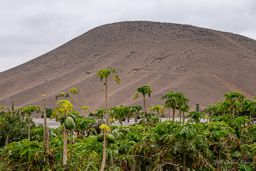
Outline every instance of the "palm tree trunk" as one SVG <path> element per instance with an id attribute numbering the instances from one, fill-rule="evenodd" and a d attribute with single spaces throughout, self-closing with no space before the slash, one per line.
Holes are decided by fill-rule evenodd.
<path id="1" fill-rule="evenodd" d="M 30 114 L 27 115 L 29 115 L 29 119 L 28 132 L 28 140 L 30 140 Z"/>
<path id="2" fill-rule="evenodd" d="M 101 122 L 101 126 L 103 123 L 103 117 L 102 115 Z M 101 130 L 101 134 L 103 131 L 104 130 Z"/>
<path id="3" fill-rule="evenodd" d="M 72 129 L 70 132 L 70 137 L 73 138 L 74 132 Z M 69 144 L 73 144 L 73 141 L 71 140 L 70 139 Z"/>
<path id="4" fill-rule="evenodd" d="M 44 133 L 45 147 L 45 151 L 46 153 L 49 149 L 49 140 L 48 133 L 47 124 L 46 109 L 46 101 L 44 98 Z M 49 157 L 49 155 L 46 155 L 45 159 L 46 161 L 46 165 L 49 166 L 50 166 Z"/>
<path id="5" fill-rule="evenodd" d="M 67 163 L 67 130 L 64 125 L 64 138 L 63 153 L 63 165 L 64 167 Z M 65 112 L 66 118 L 67 116 L 67 112 Z"/>
<path id="6" fill-rule="evenodd" d="M 108 81 L 107 83 L 107 78 L 105 78 L 105 94 L 106 108 L 106 123 L 108 127 L 109 125 L 109 105 L 107 91 L 107 85 Z"/>
<path id="7" fill-rule="evenodd" d="M 104 135 L 103 148 L 103 156 L 101 168 L 101 171 L 104 171 L 106 158 L 106 130 L 104 130 Z"/>
<path id="8" fill-rule="evenodd" d="M 61 131 L 62 131 L 62 138 L 64 141 L 64 132 L 63 127 Z M 61 124 L 62 126 L 64 125 L 62 124 Z"/>
<path id="9" fill-rule="evenodd" d="M 145 94 L 143 94 L 143 122 L 145 122 L 146 112 L 146 107 Z"/>
<path id="10" fill-rule="evenodd" d="M 9 134 L 7 134 L 5 144 L 6 147 L 8 144 L 8 140 L 9 142 L 8 138 L 9 140 Z"/>

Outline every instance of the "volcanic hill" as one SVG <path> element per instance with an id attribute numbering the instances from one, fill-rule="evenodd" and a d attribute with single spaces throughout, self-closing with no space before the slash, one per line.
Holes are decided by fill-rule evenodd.
<path id="1" fill-rule="evenodd" d="M 43 99 L 42 94 L 47 94 L 47 107 L 51 108 L 55 108 L 56 101 L 55 96 L 61 92 L 65 92 L 74 87 L 80 90 L 80 94 L 75 96 L 75 100 L 74 105 L 76 110 L 81 111 L 81 105 L 90 106 L 93 113 L 95 109 L 105 108 L 104 85 L 95 74 L 99 69 L 106 68 L 115 68 L 122 82 L 117 85 L 113 78 L 109 79 L 109 83 L 108 90 L 110 107 L 124 105 L 128 106 L 133 105 L 143 105 L 141 95 L 138 100 L 133 100 L 137 88 L 144 85 L 150 85 L 153 92 L 152 97 L 146 99 L 147 108 L 165 102 L 160 98 L 169 91 L 179 91 L 185 93 L 185 97 L 191 100 L 189 104 L 193 110 L 195 108 L 195 104 L 199 103 L 200 107 L 210 105 L 217 101 L 223 100 L 222 94 L 232 91 L 239 91 L 249 98 L 256 95 L 256 74 L 256 41 L 246 37 L 235 34 L 186 25 L 167 23 L 140 21 L 133 22 L 122 22 L 104 25 L 93 29 L 57 48 L 37 58 L 26 63 L 6 71 L 0 73 L 0 106 L 11 106 L 12 100 L 15 102 L 15 108 L 30 105 L 36 105 L 43 106 Z"/>

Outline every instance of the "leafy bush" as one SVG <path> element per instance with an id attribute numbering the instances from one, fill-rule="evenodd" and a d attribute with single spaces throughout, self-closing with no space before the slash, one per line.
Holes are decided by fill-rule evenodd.
<path id="1" fill-rule="evenodd" d="M 46 117 L 49 118 L 51 117 L 52 113 L 52 109 L 50 108 L 46 108 Z M 42 118 L 44 118 L 44 111 L 42 111 L 41 119 Z"/>
<path id="2" fill-rule="evenodd" d="M 5 144 L 5 142 L 8 134 L 8 140 L 9 144 L 11 142 L 19 141 L 23 139 L 27 139 L 28 137 L 28 118 L 26 118 L 20 117 L 19 112 L 15 111 L 10 113 L 6 112 L 1 112 L 0 115 L 1 118 L 4 118 L 5 122 L 1 129 L 0 142 L 0 147 L 3 147 Z M 35 128 L 37 127 L 31 118 L 31 129 Z"/>
<path id="3" fill-rule="evenodd" d="M 18 142 L 13 142 L 9 144 L 3 149 L 0 150 L 0 155 L 5 158 L 4 159 L 6 165 L 2 165 L 1 171 L 2 170 L 14 169 L 17 170 L 26 170 L 30 168 L 32 170 L 41 170 L 45 167 L 44 158 L 44 149 L 42 141 L 41 143 L 37 141 L 31 141 L 27 139 L 24 139 Z"/>

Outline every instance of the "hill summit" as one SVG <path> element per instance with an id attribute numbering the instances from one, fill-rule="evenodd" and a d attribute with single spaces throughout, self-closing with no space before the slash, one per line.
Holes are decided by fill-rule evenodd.
<path id="1" fill-rule="evenodd" d="M 256 88 L 254 84 L 256 80 L 256 41 L 246 37 L 235 34 L 187 25 L 142 21 L 131 21 L 104 25 L 93 29 L 57 48 L 33 60 L 4 72 L 0 73 L 0 106 L 11 106 L 11 101 L 15 100 L 15 107 L 23 107 L 29 105 L 36 105 L 43 106 L 43 99 L 42 94 L 47 94 L 47 107 L 54 108 L 56 103 L 55 96 L 61 92 L 65 92 L 74 87 L 81 91 L 80 95 L 76 95 L 74 105 L 76 110 L 81 111 L 81 105 L 90 106 L 93 113 L 95 109 L 105 108 L 104 85 L 95 74 L 99 69 L 106 68 L 115 68 L 122 82 L 117 86 L 114 80 L 109 79 L 109 101 L 110 107 L 124 105 L 128 106 L 133 105 L 143 105 L 142 96 L 137 100 L 133 100 L 137 88 L 144 85 L 151 85 L 151 88 L 154 93 L 151 98 L 147 100 L 147 107 L 151 107 L 165 102 L 160 98 L 169 91 L 179 91 L 185 93 L 185 97 L 191 100 L 189 104 L 193 110 L 198 102 L 201 106 L 205 106 L 210 105 L 217 101 L 223 100 L 222 94 L 232 91 L 239 91 L 249 98 L 256 95 Z"/>

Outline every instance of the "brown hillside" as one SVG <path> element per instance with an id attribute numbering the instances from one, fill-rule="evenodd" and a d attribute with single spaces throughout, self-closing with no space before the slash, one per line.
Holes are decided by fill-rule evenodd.
<path id="1" fill-rule="evenodd" d="M 104 84 L 96 77 L 95 72 L 102 68 L 107 68 L 111 67 L 116 69 L 121 80 L 121 84 L 117 85 L 113 80 L 109 80 L 109 94 L 110 106 L 131 105 L 142 105 L 141 97 L 137 100 L 132 100 L 137 88 L 143 85 L 150 85 L 154 93 L 151 99 L 147 99 L 147 107 L 160 104 L 164 102 L 161 98 L 164 94 L 170 91 L 180 91 L 185 93 L 185 97 L 191 100 L 190 105 L 193 109 L 197 102 L 202 106 L 210 105 L 217 101 L 223 100 L 222 94 L 232 91 L 240 91 L 250 99 L 256 95 L 256 88 L 254 84 L 256 81 L 256 41 L 239 35 L 186 25 L 152 22 L 136 22 L 122 22 L 100 26 L 33 60 L 4 72 L 0 73 L 0 106 L 10 106 L 13 99 L 16 107 L 26 106 L 31 104 L 43 106 L 42 94 L 47 94 L 47 107 L 54 108 L 56 103 L 55 96 L 61 92 L 65 92 L 74 87 L 78 88 L 82 93 L 75 97 L 75 109 L 81 111 L 81 105 L 90 106 L 93 113 L 95 109 L 101 108 L 105 108 L 104 93 Z"/>

